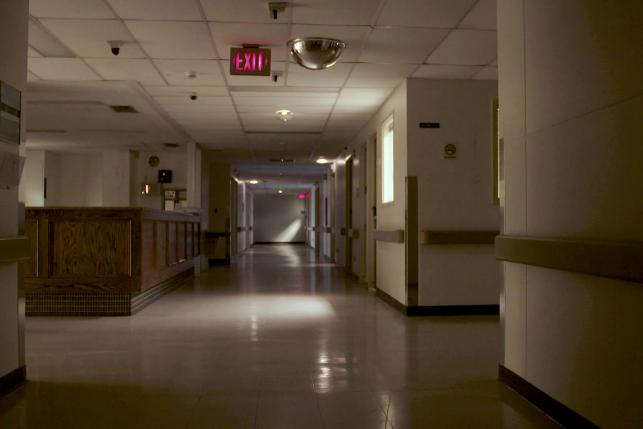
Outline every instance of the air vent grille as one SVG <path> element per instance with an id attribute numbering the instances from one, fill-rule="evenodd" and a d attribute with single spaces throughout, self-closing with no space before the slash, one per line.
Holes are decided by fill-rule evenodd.
<path id="1" fill-rule="evenodd" d="M 119 113 L 139 113 L 133 106 L 125 105 L 111 105 L 109 106 L 114 112 Z"/>
<path id="2" fill-rule="evenodd" d="M 176 143 L 174 143 L 168 142 L 170 143 L 163 143 L 163 147 L 164 146 L 168 148 L 176 148 L 180 147 L 180 144 Z"/>

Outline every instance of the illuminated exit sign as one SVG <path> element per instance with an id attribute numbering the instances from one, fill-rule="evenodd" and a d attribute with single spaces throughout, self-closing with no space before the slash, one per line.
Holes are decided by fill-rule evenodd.
<path id="1" fill-rule="evenodd" d="M 269 48 L 252 48 L 245 47 L 241 48 L 231 48 L 230 55 L 230 75 L 269 76 L 271 69 L 271 52 Z"/>

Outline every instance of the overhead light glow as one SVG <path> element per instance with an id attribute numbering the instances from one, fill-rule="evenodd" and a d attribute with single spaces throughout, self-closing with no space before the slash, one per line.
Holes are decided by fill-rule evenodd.
<path id="1" fill-rule="evenodd" d="M 325 158 L 321 157 L 316 160 L 316 163 L 321 164 L 328 164 L 333 162 Z"/>
<path id="2" fill-rule="evenodd" d="M 283 194 L 283 190 L 278 190 L 279 195 L 280 194 Z"/>
<path id="3" fill-rule="evenodd" d="M 259 183 L 259 181 L 255 179 L 253 179 L 248 182 L 249 183 L 253 185 L 255 185 Z"/>
<path id="4" fill-rule="evenodd" d="M 279 119 L 283 121 L 283 122 L 287 122 L 289 120 L 294 116 L 293 112 L 287 109 L 280 109 L 282 110 L 277 110 L 275 113 Z"/>

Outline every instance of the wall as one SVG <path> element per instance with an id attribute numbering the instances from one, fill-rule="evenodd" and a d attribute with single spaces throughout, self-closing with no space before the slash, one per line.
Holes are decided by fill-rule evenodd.
<path id="1" fill-rule="evenodd" d="M 8 83 L 21 91 L 26 91 L 27 61 L 27 42 L 28 2 L 20 0 L 3 0 L 0 4 L 0 68 L 0 80 Z M 0 377 L 4 376 L 25 363 L 21 361 L 20 345 L 24 339 L 19 332 L 20 317 L 18 310 L 18 267 L 16 263 L 0 264 Z M 19 216 L 18 203 L 18 188 L 8 190 L 0 188 L 0 236 L 7 237 L 15 237 L 18 233 Z M 17 144 L 0 142 L 0 151 L 16 155 L 20 152 Z M 22 121 L 24 132 L 27 118 L 23 113 Z M 22 112 L 25 112 L 25 100 L 23 96 Z"/>
<path id="2" fill-rule="evenodd" d="M 643 178 L 642 160 L 643 62 L 636 60 L 643 56 L 643 33 L 640 29 L 643 13 L 640 2 L 632 0 L 610 3 L 582 0 L 498 0 L 498 13 L 500 92 L 500 134 L 504 141 L 504 231 L 506 235 L 630 241 L 640 246 L 643 239 L 643 201 L 640 197 Z M 643 334 L 640 317 L 643 312 L 643 289 L 640 284 L 507 262 L 504 266 L 505 346 L 503 365 L 602 428 L 643 427 L 640 393 L 643 382 Z"/>
<path id="3" fill-rule="evenodd" d="M 497 81 L 408 79 L 408 175 L 418 177 L 419 230 L 454 231 L 499 230 L 499 207 L 494 204 L 493 185 L 493 103 L 497 96 Z M 419 305 L 451 305 L 498 304 L 500 288 L 499 269 L 492 245 L 420 245 L 419 270 Z M 444 146 L 451 142 L 457 146 L 456 159 L 444 159 Z M 419 122 L 440 122 L 440 129 L 420 129 Z"/>
<path id="4" fill-rule="evenodd" d="M 47 152 L 45 159 L 45 176 L 47 180 L 47 192 L 45 202 L 46 206 L 90 207 L 102 205 L 103 182 L 102 177 L 102 157 L 100 153 L 90 153 L 84 154 L 56 152 Z"/>
<path id="5" fill-rule="evenodd" d="M 254 194 L 254 239 L 256 243 L 267 242 L 304 242 L 305 238 L 304 221 L 302 213 L 304 209 L 304 200 L 297 199 L 297 195 L 287 194 L 280 195 L 270 194 Z"/>
<path id="6" fill-rule="evenodd" d="M 130 181 L 132 154 L 128 151 L 102 151 L 102 206 L 109 207 L 126 207 L 130 206 L 132 189 Z"/>
<path id="7" fill-rule="evenodd" d="M 26 206 L 44 206 L 44 195 L 45 162 L 46 152 L 40 150 L 38 151 L 26 150 L 26 158 L 20 184 L 20 201 L 24 202 Z"/>
<path id="8" fill-rule="evenodd" d="M 237 216 L 236 226 L 242 230 L 236 233 L 237 239 L 237 252 L 240 253 L 244 251 L 248 248 L 248 233 L 247 229 L 248 225 L 248 219 L 247 187 L 245 183 L 241 183 L 236 186 L 237 195 L 236 198 L 237 208 L 236 212 Z"/>
<path id="9" fill-rule="evenodd" d="M 158 181 L 158 170 L 172 170 L 173 174 L 173 179 L 172 183 L 162 185 L 164 188 L 175 189 L 187 189 L 187 156 L 185 150 L 174 150 L 172 151 L 144 152 L 138 152 L 138 156 L 135 159 L 133 167 L 135 172 L 133 188 L 139 191 L 134 193 L 135 197 L 134 201 L 135 206 L 156 209 L 163 209 L 163 201 L 161 193 L 162 188 Z M 145 196 L 141 194 L 140 189 L 144 183 L 150 183 L 154 185 L 153 194 Z M 157 167 L 151 167 L 148 162 L 149 157 L 154 155 L 159 156 L 160 162 Z"/>
<path id="10" fill-rule="evenodd" d="M 377 153 L 378 167 L 381 156 L 381 125 L 389 116 L 394 115 L 394 202 L 382 206 L 380 186 L 381 180 L 379 167 L 377 173 L 377 229 L 384 230 L 403 230 L 405 226 L 405 179 L 407 175 L 407 83 L 403 82 L 391 95 L 353 141 L 351 147 L 358 147 L 365 143 L 373 134 L 377 134 Z M 376 265 L 377 287 L 403 304 L 407 303 L 405 283 L 405 245 L 399 243 L 377 242 L 376 247 Z"/>

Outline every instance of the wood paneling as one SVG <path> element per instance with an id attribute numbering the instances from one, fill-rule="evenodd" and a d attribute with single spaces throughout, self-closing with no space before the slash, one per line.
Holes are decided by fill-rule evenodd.
<path id="1" fill-rule="evenodd" d="M 194 266 L 194 257 L 199 255 L 200 231 L 198 217 L 180 214 L 141 209 L 77 208 L 72 209 L 48 208 L 36 209 L 31 207 L 27 210 L 26 233 L 31 238 L 32 252 L 31 266 L 27 270 L 25 282 L 28 291 L 98 292 L 113 291 L 140 293 Z"/>
<path id="2" fill-rule="evenodd" d="M 50 224 L 49 236 L 52 243 L 53 252 L 50 256 L 50 277 L 70 276 L 87 277 L 93 276 L 102 277 L 127 276 L 131 275 L 130 221 L 59 221 Z"/>

